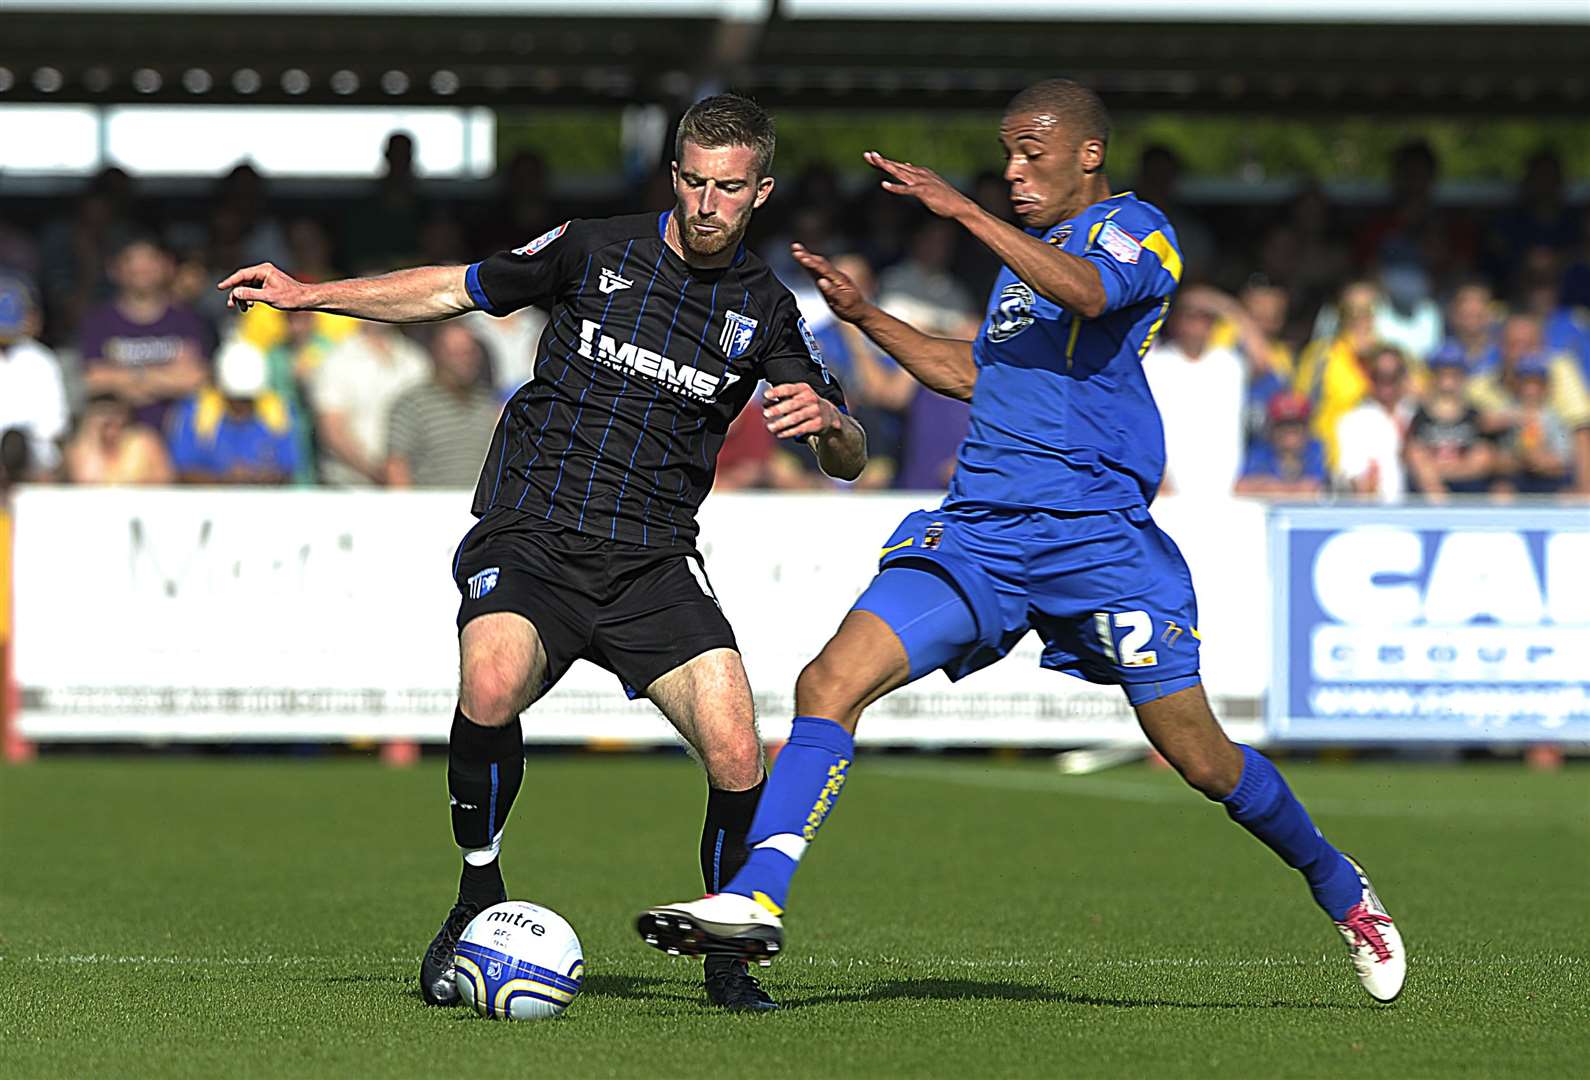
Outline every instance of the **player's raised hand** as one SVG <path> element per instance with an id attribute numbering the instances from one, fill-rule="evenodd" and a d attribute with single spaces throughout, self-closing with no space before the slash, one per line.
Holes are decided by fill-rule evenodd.
<path id="1" fill-rule="evenodd" d="M 769 431 L 779 439 L 794 439 L 817 435 L 826 430 L 838 430 L 841 426 L 840 414 L 836 406 L 816 393 L 813 387 L 806 383 L 789 383 L 770 387 L 764 397 L 764 420 Z"/>
<path id="2" fill-rule="evenodd" d="M 253 302 L 261 302 L 279 310 L 290 311 L 309 306 L 306 287 L 285 272 L 267 262 L 238 270 L 217 284 L 219 290 L 230 290 L 227 303 L 241 312 L 246 311 Z"/>
<path id="3" fill-rule="evenodd" d="M 930 169 L 892 160 L 874 151 L 867 151 L 863 156 L 868 164 L 886 174 L 887 178 L 880 185 L 891 193 L 915 198 L 933 214 L 952 219 L 976 204 Z"/>
<path id="4" fill-rule="evenodd" d="M 820 292 L 836 316 L 843 320 L 853 322 L 862 315 L 868 305 L 868 301 L 856 284 L 849 276 L 835 268 L 829 260 L 806 249 L 800 243 L 792 243 L 791 250 L 793 257 L 812 277 Z"/>

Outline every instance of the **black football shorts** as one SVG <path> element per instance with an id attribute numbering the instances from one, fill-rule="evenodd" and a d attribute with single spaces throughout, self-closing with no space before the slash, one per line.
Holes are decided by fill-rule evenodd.
<path id="1" fill-rule="evenodd" d="M 454 559 L 454 580 L 461 593 L 458 629 L 482 614 L 507 611 L 522 615 L 536 627 L 549 663 L 543 692 L 552 688 L 576 659 L 586 659 L 617 675 L 632 698 L 640 696 L 654 680 L 700 654 L 718 648 L 737 649 L 737 642 L 712 590 L 699 554 L 691 548 L 650 548 L 586 535 L 509 509 L 496 508 L 481 518 L 462 540 Z"/>

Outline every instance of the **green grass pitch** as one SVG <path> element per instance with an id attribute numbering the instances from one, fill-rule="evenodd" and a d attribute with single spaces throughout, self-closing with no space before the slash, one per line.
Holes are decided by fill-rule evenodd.
<path id="1" fill-rule="evenodd" d="M 720 1014 L 702 1005 L 697 965 L 643 948 L 630 925 L 643 905 L 696 895 L 701 778 L 683 757 L 532 756 L 504 846 L 510 894 L 554 906 L 581 934 L 589 964 L 585 992 L 557 1021 L 510 1025 L 419 1004 L 416 959 L 449 904 L 456 873 L 441 762 L 395 771 L 364 760 L 50 759 L 0 773 L 0 1076 L 680 1077 L 887 1076 L 1467 1077 L 1580 1075 L 1590 1057 L 1590 768 L 1540 776 L 1517 766 L 1282 765 L 1328 836 L 1363 859 L 1403 929 L 1413 957 L 1403 999 L 1379 1008 L 1359 990 L 1337 937 L 1294 873 L 1172 776 L 1139 766 L 1084 778 L 1063 777 L 1045 763 L 864 755 L 793 890 L 787 953 L 764 976 L 786 1008 L 770 1016 Z"/>

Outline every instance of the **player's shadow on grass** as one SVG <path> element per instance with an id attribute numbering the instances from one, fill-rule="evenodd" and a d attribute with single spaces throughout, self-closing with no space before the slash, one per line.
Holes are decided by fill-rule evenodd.
<path id="1" fill-rule="evenodd" d="M 663 999 L 694 1000 L 700 996 L 700 983 L 694 985 L 682 984 L 679 979 L 656 976 L 642 976 L 608 973 L 591 973 L 586 976 L 581 987 L 581 996 L 655 1000 Z"/>
<path id="2" fill-rule="evenodd" d="M 892 980 L 866 990 L 780 998 L 783 1007 L 793 1009 L 825 1004 L 893 1000 L 985 1000 L 1032 1001 L 1124 1009 L 1149 1008 L 1237 1010 L 1257 1009 L 1365 1009 L 1373 1006 L 1360 1003 L 1349 1004 L 1332 1002 L 1275 1000 L 1250 1002 L 1177 1000 L 1153 997 L 1109 997 L 1021 983 L 956 979 Z"/>

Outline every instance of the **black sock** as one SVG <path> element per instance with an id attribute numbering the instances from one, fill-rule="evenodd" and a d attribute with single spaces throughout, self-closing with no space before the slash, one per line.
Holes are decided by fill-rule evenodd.
<path id="1" fill-rule="evenodd" d="M 710 788 L 701 842 L 700 855 L 704 883 L 707 893 L 716 893 L 732 879 L 748 858 L 746 840 L 765 782 L 765 777 L 751 789 L 736 792 Z"/>
<path id="2" fill-rule="evenodd" d="M 464 861 L 461 873 L 458 896 L 459 902 L 470 904 L 478 908 L 484 908 L 500 902 L 506 897 L 506 888 L 502 877 L 499 860 L 494 859 L 481 867 Z"/>
<path id="3" fill-rule="evenodd" d="M 477 724 L 465 716 L 460 709 L 456 709 L 450 734 L 447 778 L 455 843 L 467 852 L 490 847 L 503 828 L 523 778 L 524 766 L 522 728 L 518 717 L 498 729 Z M 460 899 L 501 897 L 501 875 L 494 857 L 487 865 L 471 867 L 466 860 L 460 888 Z"/>

